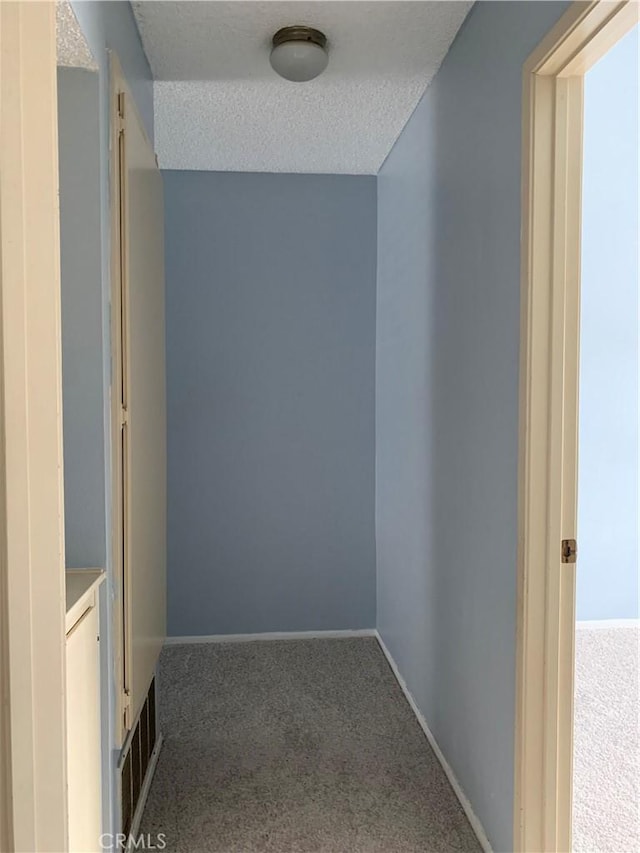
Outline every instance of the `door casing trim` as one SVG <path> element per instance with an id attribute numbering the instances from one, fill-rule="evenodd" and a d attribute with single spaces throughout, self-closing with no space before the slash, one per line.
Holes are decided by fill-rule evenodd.
<path id="1" fill-rule="evenodd" d="M 116 746 L 122 746 L 127 736 L 128 728 L 125 722 L 126 700 L 126 672 L 130 670 L 130 628 L 125 617 L 125 601 L 129 583 L 126 573 L 127 562 L 123 558 L 123 548 L 127 548 L 123 525 L 125 506 L 123 475 L 124 462 L 121 443 L 122 362 L 126 361 L 121 322 L 122 302 L 126 300 L 127 275 L 126 264 L 126 248 L 123 244 L 123 227 L 122 210 L 126 196 L 126 168 L 122 160 L 121 134 L 124 130 L 124 121 L 120 114 L 119 96 L 127 90 L 125 78 L 116 54 L 110 50 L 109 121 L 109 181 L 111 250 L 110 255 L 111 285 L 110 305 L 111 327 L 111 381 L 109 390 L 111 422 L 111 531 L 112 563 L 114 583 L 114 598 L 112 622 L 116 698 L 115 703 L 116 723 L 115 728 Z M 129 639 L 125 644 L 125 633 Z"/>
<path id="2" fill-rule="evenodd" d="M 518 491 L 517 646 L 514 815 L 514 851 L 536 853 L 571 850 L 574 637 L 575 623 L 575 564 L 561 562 L 561 539 L 576 538 L 577 508 L 577 435 L 583 83 L 584 73 L 639 21 L 637 2 L 590 2 L 575 2 L 525 62 L 523 74 L 520 410 Z"/>
<path id="3" fill-rule="evenodd" d="M 65 605 L 61 350 L 61 319 L 55 2 L 0 4 L 0 351 L 0 850 L 67 850 Z"/>

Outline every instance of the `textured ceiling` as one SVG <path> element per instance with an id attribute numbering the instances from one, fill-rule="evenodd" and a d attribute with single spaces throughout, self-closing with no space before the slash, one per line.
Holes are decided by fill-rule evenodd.
<path id="1" fill-rule="evenodd" d="M 472 3 L 468 2 L 445 2 L 342 0 L 331 2 L 233 0 L 229 2 L 140 0 L 132 3 L 143 43 L 154 75 L 156 145 L 161 168 L 203 170 L 375 174 L 438 68 Z M 322 30 L 329 40 L 329 67 L 316 81 L 294 84 L 278 77 L 269 65 L 270 38 L 277 29 L 290 24 L 307 24 Z"/>
<path id="2" fill-rule="evenodd" d="M 56 0 L 56 29 L 57 51 L 57 65 L 63 67 L 85 68 L 91 70 L 97 70 L 97 65 L 89 48 L 69 0 Z"/>

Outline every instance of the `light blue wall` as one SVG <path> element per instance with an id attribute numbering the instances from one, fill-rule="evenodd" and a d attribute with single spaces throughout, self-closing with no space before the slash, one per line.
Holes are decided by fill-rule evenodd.
<path id="1" fill-rule="evenodd" d="M 374 456 L 374 407 L 376 244 L 376 182 L 374 177 L 246 174 L 177 171 L 164 173 L 166 230 L 168 434 L 168 615 L 170 636 L 375 627 Z"/>
<path id="2" fill-rule="evenodd" d="M 579 491 L 577 594 L 577 619 L 638 618 L 638 176 L 639 137 L 638 132 L 638 30 L 637 26 L 586 74 L 585 87 L 581 323 Z"/>
<path id="3" fill-rule="evenodd" d="M 106 565 L 105 501 L 105 467 L 102 382 L 102 279 L 100 229 L 100 173 L 98 87 L 98 75 L 85 69 L 58 69 L 58 118 L 59 140 L 63 407 L 65 522 L 66 567 L 77 568 Z"/>
<path id="4" fill-rule="evenodd" d="M 142 47 L 132 10 L 128 0 L 70 0 L 76 17 L 100 70 L 102 106 L 103 132 L 107 134 L 108 122 L 108 50 L 114 51 L 118 58 L 149 138 L 154 141 L 153 81 L 146 56 Z"/>
<path id="5" fill-rule="evenodd" d="M 497 852 L 512 850 L 515 662 L 520 226 L 521 64 L 566 8 L 563 2 L 481 2 L 474 6 L 438 73 L 384 164 L 378 179 L 378 280 L 376 382 L 376 488 L 378 629 Z"/>
<path id="6" fill-rule="evenodd" d="M 118 832 L 120 825 L 120 807 L 116 783 L 116 768 L 119 752 L 115 747 L 116 737 L 113 727 L 115 711 L 113 644 L 111 633 L 114 590 L 110 542 L 111 518 L 110 468 L 111 464 L 109 392 L 110 382 L 110 316 L 109 312 L 110 284 L 109 133 L 109 50 L 113 50 L 118 56 L 138 109 L 145 123 L 148 134 L 153 140 L 153 90 L 151 73 L 140 41 L 130 5 L 126 0 L 72 0 L 72 6 L 98 66 L 98 95 L 101 276 L 101 298 L 99 314 L 94 313 L 94 303 L 87 315 L 87 333 L 94 335 L 95 353 L 101 352 L 101 377 L 95 377 L 95 390 L 102 401 L 102 429 L 99 438 L 97 423 L 92 426 L 97 431 L 92 441 L 102 443 L 104 466 L 101 472 L 95 472 L 100 481 L 90 487 L 102 489 L 104 505 L 103 516 L 106 566 L 108 574 L 107 583 L 103 584 L 100 603 L 102 683 L 107 686 L 108 695 L 103 698 L 103 744 L 105 752 L 105 776 L 103 780 L 104 822 L 105 832 Z"/>
<path id="7" fill-rule="evenodd" d="M 80 210 L 68 211 L 73 221 L 65 224 L 66 210 L 62 208 L 62 234 L 63 311 L 66 318 L 63 367 L 66 373 L 64 403 L 73 413 L 65 425 L 65 448 L 67 455 L 64 477 L 70 482 L 64 493 L 71 509 L 67 523 L 67 565 L 77 567 L 89 565 L 104 566 L 109 564 L 110 508 L 109 476 L 110 464 L 109 428 L 110 342 L 109 311 L 110 287 L 109 124 L 109 49 L 117 54 L 148 132 L 153 140 L 153 93 L 151 73 L 141 45 L 130 5 L 126 0 L 75 0 L 72 5 L 98 67 L 97 82 L 87 83 L 81 97 L 79 70 L 61 72 L 75 75 L 76 85 L 67 95 L 62 91 L 65 125 L 59 129 L 60 139 L 64 141 L 61 164 L 66 170 L 62 177 L 68 187 L 72 186 L 77 201 L 85 180 L 98 195 L 98 209 L 85 186 L 86 222 Z M 93 135 L 91 141 L 78 138 L 79 122 L 90 122 L 83 130 Z M 95 260 L 96 244 L 99 248 L 99 268 L 96 281 Z M 81 173 L 74 173 L 76 155 Z M 78 240 L 71 232 L 77 229 Z"/>

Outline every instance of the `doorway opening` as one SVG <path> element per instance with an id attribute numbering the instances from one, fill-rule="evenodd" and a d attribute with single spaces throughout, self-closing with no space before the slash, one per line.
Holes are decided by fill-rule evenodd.
<path id="1" fill-rule="evenodd" d="M 576 582 L 576 646 L 574 739 L 573 849 L 577 851 L 616 851 L 640 848 L 638 764 L 638 487 L 638 30 L 636 26 L 587 72 L 584 83 L 584 119 L 581 266 L 578 485 L 578 536 L 580 544 Z"/>
<path id="2" fill-rule="evenodd" d="M 586 73 L 639 22 L 637 3 L 596 3 L 574 4 L 525 63 L 523 122 L 523 209 L 521 367 L 521 415 L 519 492 L 518 651 L 514 850 L 572 850 L 573 760 L 576 606 L 576 568 L 578 564 L 578 444 L 579 434 L 581 202 L 583 151 L 584 83 Z"/>

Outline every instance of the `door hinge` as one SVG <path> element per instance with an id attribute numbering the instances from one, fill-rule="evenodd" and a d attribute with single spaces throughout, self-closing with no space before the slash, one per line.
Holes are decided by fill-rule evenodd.
<path id="1" fill-rule="evenodd" d="M 118 123 L 118 129 L 121 133 L 124 129 L 125 109 L 125 97 L 124 92 L 119 92 L 117 96 L 116 110 Z"/>
<path id="2" fill-rule="evenodd" d="M 132 728 L 131 721 L 131 696 L 129 690 L 125 690 L 123 693 L 123 703 L 124 723 L 124 727 L 127 732 Z"/>
<path id="3" fill-rule="evenodd" d="M 120 424 L 121 428 L 127 425 L 128 421 L 128 412 L 127 408 L 123 407 L 120 410 Z"/>
<path id="4" fill-rule="evenodd" d="M 577 557 L 577 541 L 574 539 L 562 539 L 561 551 L 562 563 L 576 563 Z"/>

